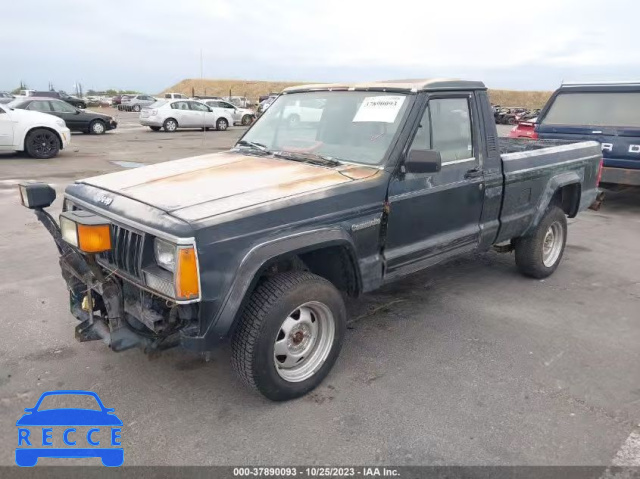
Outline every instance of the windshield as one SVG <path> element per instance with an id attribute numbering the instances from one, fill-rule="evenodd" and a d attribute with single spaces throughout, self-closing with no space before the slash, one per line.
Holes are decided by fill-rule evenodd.
<path id="1" fill-rule="evenodd" d="M 283 151 L 324 156 L 340 161 L 377 165 L 382 161 L 393 139 L 398 131 L 409 101 L 406 95 L 380 92 L 348 91 L 321 91 L 281 95 L 266 111 L 263 115 L 242 139 L 241 144 L 253 144 L 270 151 Z"/>
<path id="2" fill-rule="evenodd" d="M 543 124 L 558 125 L 579 125 L 640 127 L 640 117 L 638 113 L 640 109 L 640 92 L 587 92 L 583 93 L 568 93 L 558 95 L 543 120 Z"/>

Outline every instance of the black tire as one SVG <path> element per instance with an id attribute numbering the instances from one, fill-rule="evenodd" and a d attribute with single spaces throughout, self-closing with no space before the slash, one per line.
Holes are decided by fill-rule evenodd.
<path id="1" fill-rule="evenodd" d="M 140 112 L 141 108 L 141 106 L 137 104 L 133 106 L 132 109 L 135 112 Z"/>
<path id="2" fill-rule="evenodd" d="M 106 125 L 103 121 L 99 120 L 94 120 L 90 123 L 89 128 L 89 132 L 92 134 L 100 135 L 105 133 L 107 128 L 106 129 Z"/>
<path id="3" fill-rule="evenodd" d="M 248 114 L 246 115 L 244 115 L 241 120 L 241 124 L 244 126 L 248 126 L 251 125 L 254 120 L 253 116 Z"/>
<path id="4" fill-rule="evenodd" d="M 55 157 L 59 152 L 61 145 L 57 134 L 50 130 L 38 128 L 29 132 L 25 140 L 25 150 L 30 157 L 41 159 L 47 159 Z"/>
<path id="5" fill-rule="evenodd" d="M 515 117 L 509 117 L 507 120 L 507 124 L 510 125 L 514 125 L 518 122 L 517 121 Z"/>
<path id="6" fill-rule="evenodd" d="M 86 109 L 87 105 L 84 103 L 80 103 L 78 106 L 79 109 Z"/>
<path id="7" fill-rule="evenodd" d="M 252 294 L 244 310 L 232 339 L 232 364 L 238 375 L 245 384 L 273 401 L 282 401 L 301 397 L 319 385 L 332 368 L 340 352 L 346 329 L 346 310 L 341 294 L 329 281 L 308 272 L 293 271 L 276 275 L 261 283 Z M 318 364 L 316 372 L 305 379 L 295 382 L 284 379 L 276 368 L 275 343 L 282 333 L 283 321 L 308 302 L 315 302 L 327 307 L 333 317 L 334 331 L 333 339 L 324 362 Z M 311 350 L 320 347 L 320 335 L 318 335 Z"/>
<path id="8" fill-rule="evenodd" d="M 175 132 L 178 127 L 178 121 L 172 118 L 169 118 L 164 121 L 163 125 L 163 129 L 167 132 Z"/>
<path id="9" fill-rule="evenodd" d="M 557 268 L 563 256 L 567 237 L 567 219 L 565 213 L 559 206 L 552 204 L 548 209 L 538 225 L 531 234 L 525 237 L 514 240 L 516 265 L 522 274 L 529 277 L 540 279 L 550 276 Z M 549 233 L 552 229 L 557 232 L 551 234 L 555 246 L 560 249 L 557 252 L 552 246 L 548 246 L 550 238 Z M 550 254 L 545 264 L 545 251 L 549 248 L 557 254 Z M 562 236 L 557 240 L 560 231 Z"/>
<path id="10" fill-rule="evenodd" d="M 219 118 L 216 122 L 216 130 L 221 131 L 226 131 L 229 125 L 228 121 L 224 118 Z"/>
<path id="11" fill-rule="evenodd" d="M 150 129 L 155 132 L 157 132 L 161 130 L 161 127 L 157 126 L 150 126 Z"/>

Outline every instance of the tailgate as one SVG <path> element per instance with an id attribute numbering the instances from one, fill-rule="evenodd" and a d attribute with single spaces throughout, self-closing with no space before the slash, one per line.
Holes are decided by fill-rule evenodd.
<path id="1" fill-rule="evenodd" d="M 559 139 L 577 141 L 596 141 L 601 143 L 605 166 L 632 169 L 640 169 L 640 128 L 619 128 L 591 126 L 570 126 L 538 125 L 539 139 Z"/>

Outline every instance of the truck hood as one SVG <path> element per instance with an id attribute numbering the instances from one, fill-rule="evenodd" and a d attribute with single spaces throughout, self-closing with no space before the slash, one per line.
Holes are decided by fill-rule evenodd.
<path id="1" fill-rule="evenodd" d="M 331 168 L 267 156 L 256 156 L 230 151 L 166 162 L 77 181 L 117 194 L 125 196 L 157 208 L 186 221 L 192 221 L 262 204 L 369 177 L 379 173 L 379 169 L 373 167 L 346 165 Z"/>

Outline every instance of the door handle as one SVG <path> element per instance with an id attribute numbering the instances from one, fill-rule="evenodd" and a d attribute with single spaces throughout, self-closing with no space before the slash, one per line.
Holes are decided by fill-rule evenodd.
<path id="1" fill-rule="evenodd" d="M 467 179 L 473 178 L 477 178 L 482 176 L 482 170 L 478 168 L 474 168 L 469 170 L 464 174 L 464 178 Z"/>

